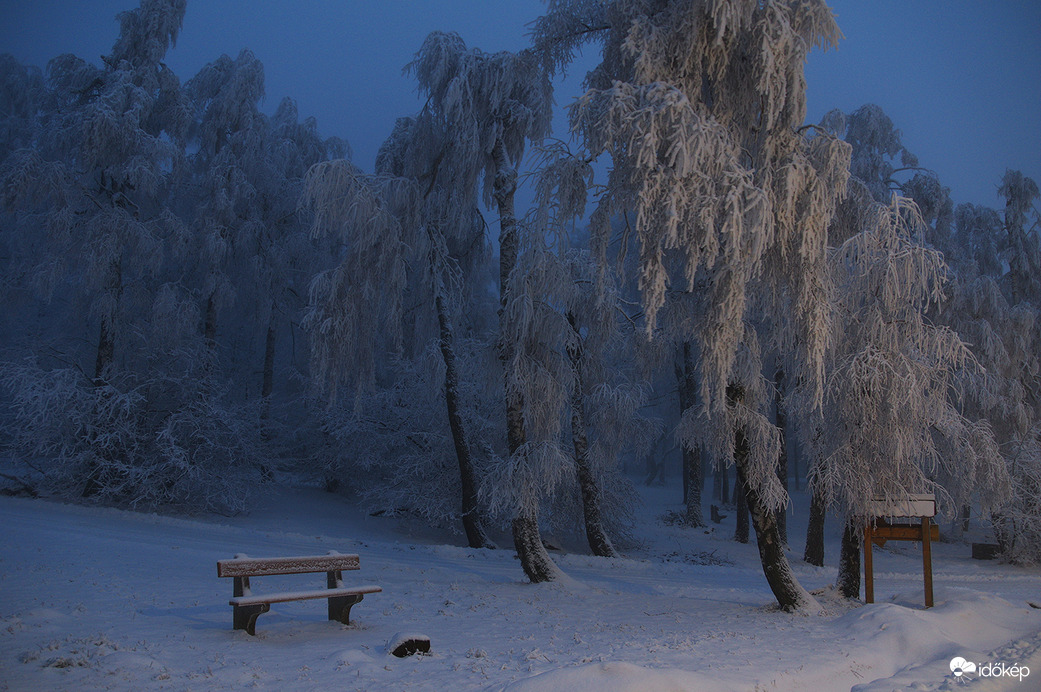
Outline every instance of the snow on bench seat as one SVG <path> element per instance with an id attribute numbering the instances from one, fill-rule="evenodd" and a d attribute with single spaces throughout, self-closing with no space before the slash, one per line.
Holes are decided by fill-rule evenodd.
<path id="1" fill-rule="evenodd" d="M 230 598 L 229 604 L 235 606 L 246 606 L 264 603 L 275 603 L 353 595 L 362 595 L 381 592 L 382 587 L 374 585 L 366 585 L 357 587 L 313 590 L 309 591 L 286 592 Z"/>

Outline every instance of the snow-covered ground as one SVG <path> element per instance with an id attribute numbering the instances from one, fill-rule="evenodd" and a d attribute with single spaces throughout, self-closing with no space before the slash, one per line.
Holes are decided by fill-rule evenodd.
<path id="1" fill-rule="evenodd" d="M 967 544 L 938 544 L 934 550 L 936 608 L 922 609 L 921 554 L 913 543 L 892 543 L 876 553 L 876 604 L 853 607 L 825 593 L 819 596 L 828 611 L 816 618 L 778 612 L 760 569 L 755 546 L 732 543 L 732 517 L 711 533 L 664 525 L 658 518 L 669 509 L 680 510 L 672 491 L 641 487 L 645 502 L 635 531 L 642 545 L 613 560 L 572 553 L 554 555 L 569 579 L 553 584 L 528 585 L 511 550 L 474 550 L 458 547 L 459 538 L 431 530 L 411 532 L 399 519 L 368 517 L 346 499 L 311 489 L 277 490 L 243 518 L 176 518 L 7 497 L 0 498 L 0 690 L 264 689 L 610 691 L 617 690 L 848 690 L 1041 690 L 1041 608 L 1041 571 L 970 559 Z M 258 620 L 256 638 L 231 628 L 231 580 L 216 578 L 216 561 L 242 551 L 252 556 L 319 555 L 329 550 L 360 553 L 362 570 L 344 574 L 346 582 L 379 584 L 384 588 L 353 608 L 351 626 L 327 621 L 323 600 L 276 604 Z M 835 578 L 834 566 L 818 569 L 802 563 L 803 512 L 793 517 L 791 558 L 798 576 L 809 590 L 825 589 Z M 395 659 L 386 649 L 400 632 L 428 635 L 431 655 Z M 254 579 L 254 591 L 321 588 L 324 574 Z M 979 677 L 982 665 L 1028 666 L 1028 677 Z M 977 673 L 955 677 L 949 665 L 956 656 L 978 664 Z M 835 565 L 838 538 L 831 532 L 827 560 Z"/>

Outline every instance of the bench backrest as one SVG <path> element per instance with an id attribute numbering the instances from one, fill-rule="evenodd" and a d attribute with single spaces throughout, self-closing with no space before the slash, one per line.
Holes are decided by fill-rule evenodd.
<path id="1" fill-rule="evenodd" d="M 218 577 L 243 577 L 351 570 L 360 569 L 360 557 L 356 554 L 330 554 L 332 555 L 269 558 L 255 558 L 244 556 L 238 556 L 233 559 L 221 560 L 217 562 Z"/>

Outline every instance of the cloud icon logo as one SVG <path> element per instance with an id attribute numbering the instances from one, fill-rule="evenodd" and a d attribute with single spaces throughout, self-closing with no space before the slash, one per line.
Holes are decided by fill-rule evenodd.
<path id="1" fill-rule="evenodd" d="M 950 663 L 950 670 L 957 676 L 961 676 L 965 673 L 974 673 L 978 670 L 976 664 L 961 657 L 954 657 Z"/>

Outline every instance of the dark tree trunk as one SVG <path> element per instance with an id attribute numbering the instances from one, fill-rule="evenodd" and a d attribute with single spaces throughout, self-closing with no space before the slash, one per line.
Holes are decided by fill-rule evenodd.
<path id="1" fill-rule="evenodd" d="M 453 328 L 442 296 L 438 290 L 435 301 L 440 333 L 439 345 L 445 367 L 444 391 L 448 417 L 459 468 L 461 484 L 461 516 L 468 543 L 471 548 L 490 548 L 495 547 L 485 533 L 480 517 L 477 496 L 477 488 L 471 451 L 466 435 L 460 409 L 458 390 L 458 374 L 455 361 Z"/>
<path id="2" fill-rule="evenodd" d="M 261 397 L 266 400 L 270 397 L 273 391 L 273 374 L 276 346 L 276 326 L 274 313 L 272 313 L 266 333 L 265 344 L 265 349 L 262 379 Z M 264 418 L 267 418 L 267 411 L 265 406 Z"/>
<path id="3" fill-rule="evenodd" d="M 216 344 L 217 318 L 217 310 L 215 296 L 212 292 L 207 299 L 204 321 L 204 338 L 205 342 L 210 349 L 215 348 Z"/>
<path id="4" fill-rule="evenodd" d="M 1001 513 L 993 512 L 990 514 L 995 537 L 1001 553 L 1007 556 L 1012 555 L 1015 545 L 1015 535 L 1014 526 L 1009 518 Z"/>
<path id="5" fill-rule="evenodd" d="M 837 586 L 843 596 L 850 599 L 859 599 L 861 583 L 861 528 L 859 523 L 851 519 L 847 519 L 843 533 Z"/>
<path id="6" fill-rule="evenodd" d="M 501 140 L 494 145 L 493 156 L 496 169 L 493 193 L 500 219 L 500 321 L 504 319 L 509 277 L 516 265 L 519 254 L 519 237 L 514 208 L 514 198 L 517 182 L 517 174 L 507 161 L 504 144 Z M 524 572 L 533 583 L 553 580 L 556 570 L 542 542 L 535 509 L 518 507 L 512 526 L 513 539 Z M 509 384 L 514 345 L 504 338 L 500 338 L 500 358 L 504 367 L 506 399 L 506 415 L 508 450 L 511 455 L 518 453 L 526 441 L 523 417 L 523 400 Z"/>
<path id="7" fill-rule="evenodd" d="M 731 492 L 729 470 L 725 467 L 721 467 L 718 472 L 721 477 L 721 493 L 720 500 L 722 504 L 729 504 L 734 502 L 734 496 Z"/>
<path id="8" fill-rule="evenodd" d="M 114 362 L 115 348 L 115 335 L 114 316 L 111 312 L 101 317 L 93 383 L 95 388 L 104 387 Z M 92 460 L 87 465 L 86 478 L 81 496 L 85 498 L 93 497 L 103 490 L 106 481 L 103 477 L 103 468 L 97 461 Z M 110 265 L 107 289 L 115 298 L 115 302 L 118 306 L 122 291 L 121 263 L 117 260 Z M 99 455 L 107 459 L 111 454 L 111 450 L 101 449 Z M 100 396 L 108 396 L 103 390 Z"/>
<path id="9" fill-rule="evenodd" d="M 788 488 L 788 458 L 787 449 L 786 418 L 783 393 L 784 375 L 783 370 L 778 369 L 775 374 L 775 402 L 776 424 L 780 437 L 780 451 L 777 466 L 778 479 L 787 494 Z M 787 526 L 787 508 L 783 507 L 777 513 L 778 531 L 783 545 L 788 545 Z"/>
<path id="10" fill-rule="evenodd" d="M 804 562 L 820 567 L 824 565 L 824 528 L 826 512 L 825 504 L 820 492 L 811 483 L 811 500 L 804 555 Z"/>
<path id="11" fill-rule="evenodd" d="M 106 384 L 106 377 L 114 359 L 114 336 L 109 317 L 102 317 L 100 329 L 93 384 L 95 388 L 100 388 Z M 91 459 L 87 465 L 86 479 L 81 494 L 83 498 L 93 497 L 101 491 L 103 486 L 102 467 L 96 460 Z M 102 389 L 99 396 L 107 397 L 109 395 Z M 100 454 L 107 455 L 106 450 L 100 450 Z"/>
<path id="12" fill-rule="evenodd" d="M 739 471 L 736 479 L 734 491 L 734 499 L 736 518 L 736 524 L 734 540 L 741 543 L 748 543 L 750 530 L 749 523 L 749 509 L 747 503 L 747 492 L 741 472 Z M 739 433 L 739 440 L 742 444 L 746 444 L 744 433 Z M 745 447 L 745 454 L 747 454 L 747 447 Z"/>
<path id="13" fill-rule="evenodd" d="M 686 506 L 685 524 L 694 528 L 705 526 L 702 510 L 702 498 L 703 480 L 700 449 L 686 441 L 681 441 L 683 492 L 683 500 Z M 676 364 L 675 373 L 677 378 L 681 416 L 696 405 L 697 390 L 695 366 L 691 342 L 684 342 L 681 362 Z"/>
<path id="14" fill-rule="evenodd" d="M 792 571 L 779 536 L 775 512 L 765 505 L 758 490 L 748 483 L 747 472 L 749 450 L 748 442 L 743 430 L 739 429 L 735 436 L 735 463 L 739 484 L 743 488 L 746 501 L 756 533 L 761 562 L 766 579 L 780 607 L 787 611 L 806 608 L 813 603 L 812 597 L 800 586 Z M 728 389 L 728 397 L 735 402 L 743 398 L 743 391 L 738 387 L 731 385 Z"/>
<path id="15" fill-rule="evenodd" d="M 275 312 L 273 305 L 266 334 L 261 393 L 261 407 L 260 418 L 265 423 L 270 419 L 270 399 L 273 392 L 273 375 L 277 336 Z M 266 439 L 268 435 L 266 429 L 264 433 Z"/>
<path id="16" fill-rule="evenodd" d="M 106 316 L 102 318 L 99 335 L 94 376 L 94 382 L 95 386 L 99 386 L 105 383 L 105 375 L 112 364 L 114 359 L 115 346 L 113 328 L 111 324 L 111 318 Z"/>
<path id="17" fill-rule="evenodd" d="M 798 436 L 796 435 L 787 440 L 792 446 L 793 453 L 789 458 L 790 472 L 789 476 L 793 482 L 795 491 L 800 490 L 800 482 L 799 461 L 802 451 L 798 441 Z"/>
<path id="18" fill-rule="evenodd" d="M 262 373 L 260 412 L 260 437 L 263 443 L 269 443 L 274 437 L 274 433 L 270 426 L 271 398 L 273 391 L 273 376 L 277 331 L 275 306 L 272 305 L 265 337 L 264 359 Z M 274 480 L 274 470 L 266 464 L 262 464 L 261 468 L 262 480 L 269 482 Z"/>
<path id="19" fill-rule="evenodd" d="M 571 425 L 576 467 L 583 509 L 586 534 L 589 546 L 593 554 L 602 557 L 618 557 L 604 528 L 602 518 L 602 490 L 591 468 L 588 456 L 588 442 L 584 414 L 584 394 L 582 372 L 583 349 L 575 318 L 570 312 L 567 317 L 575 337 L 575 342 L 567 348 L 569 359 L 575 374 L 575 384 L 572 394 L 572 412 Z"/>
<path id="20" fill-rule="evenodd" d="M 102 317 L 99 332 L 99 337 L 96 356 L 94 379 L 95 386 L 99 386 L 105 383 L 105 376 L 114 362 L 115 342 L 114 307 Z M 106 291 L 113 296 L 115 305 L 120 304 L 122 291 L 121 261 L 117 259 L 111 262 L 109 269 L 109 274 L 106 280 Z"/>
<path id="21" fill-rule="evenodd" d="M 532 583 L 536 583 L 553 580 L 558 570 L 550 558 L 542 541 L 538 525 L 537 515 L 533 512 L 527 512 L 520 508 L 512 523 L 512 533 L 516 549 L 523 569 L 526 575 Z"/>

